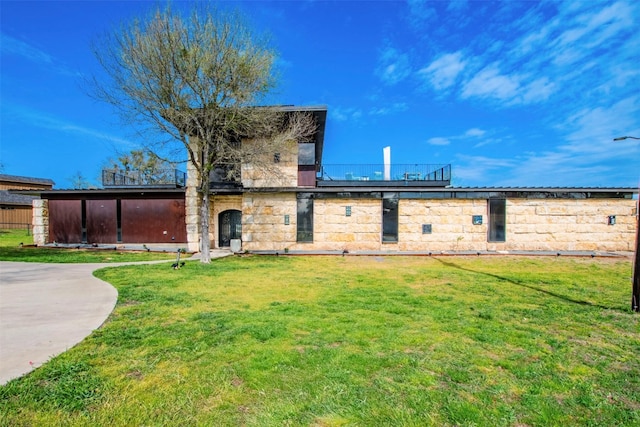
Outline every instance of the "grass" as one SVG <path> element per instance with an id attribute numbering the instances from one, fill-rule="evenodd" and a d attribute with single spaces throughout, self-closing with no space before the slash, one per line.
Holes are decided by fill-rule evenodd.
<path id="1" fill-rule="evenodd" d="M 29 262 L 56 263 L 104 263 L 158 260 L 175 258 L 175 253 L 139 252 L 105 249 L 68 249 L 45 247 L 33 247 L 33 237 L 25 230 L 17 229 L 0 230 L 0 261 Z"/>
<path id="2" fill-rule="evenodd" d="M 117 426 L 139 425 L 296 426 L 390 425 L 479 426 L 561 426 L 570 425 L 625 426 L 640 425 L 640 318 L 629 310 L 631 265 L 628 259 L 492 257 L 236 257 L 217 260 L 210 265 L 190 264 L 178 271 L 159 264 L 100 269 L 97 276 L 114 284 L 120 293 L 117 307 L 105 325 L 80 344 L 27 376 L 0 387 L 0 426 L 40 425 Z"/>

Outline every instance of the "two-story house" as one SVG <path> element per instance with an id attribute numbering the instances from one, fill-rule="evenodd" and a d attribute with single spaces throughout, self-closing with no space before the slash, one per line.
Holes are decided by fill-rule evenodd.
<path id="1" fill-rule="evenodd" d="M 312 107 L 283 107 L 284 111 L 303 111 L 313 114 L 318 129 L 311 140 L 299 141 L 272 153 L 264 153 L 277 173 L 265 175 L 248 163 L 242 165 L 239 179 L 230 180 L 224 171 L 212 173 L 210 181 L 210 237 L 214 248 L 230 248 L 232 241 L 250 252 L 321 251 L 402 253 L 432 253 L 456 251 L 633 251 L 637 214 L 636 188 L 545 188 L 541 187 L 509 188 L 451 187 L 451 165 L 393 164 L 387 151 L 381 154 L 382 162 L 373 165 L 353 164 L 330 165 L 322 162 L 327 107 Z M 199 246 L 199 211 L 194 176 L 187 167 L 187 174 L 167 183 L 143 186 L 113 177 L 102 190 L 44 192 L 41 210 L 48 209 L 48 229 L 37 235 L 40 242 L 91 243 L 183 243 L 195 252 Z"/>

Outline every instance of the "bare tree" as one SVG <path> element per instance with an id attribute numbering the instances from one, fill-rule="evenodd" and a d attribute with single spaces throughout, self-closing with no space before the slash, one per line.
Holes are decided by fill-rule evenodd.
<path id="1" fill-rule="evenodd" d="M 79 171 L 78 170 L 75 174 L 68 178 L 68 180 L 71 184 L 73 189 L 88 189 L 92 186 L 88 179 Z"/>
<path id="2" fill-rule="evenodd" d="M 241 164 L 250 161 L 259 162 L 268 145 L 285 141 L 295 141 L 309 136 L 311 116 L 301 116 L 294 119 L 277 108 L 257 107 L 275 84 L 273 69 L 275 54 L 268 46 L 264 38 L 255 37 L 237 13 L 225 13 L 201 4 L 186 17 L 168 7 L 156 10 L 145 20 L 135 20 L 123 26 L 115 33 L 106 35 L 93 50 L 108 77 L 106 84 L 94 76 L 93 83 L 95 96 L 116 107 L 127 120 L 134 120 L 169 137 L 166 141 L 154 143 L 152 149 L 165 149 L 165 143 L 178 141 L 188 158 L 197 179 L 197 188 L 200 198 L 200 248 L 202 262 L 210 262 L 209 215 L 209 175 L 216 167 L 223 166 L 232 174 L 237 174 Z M 241 144 L 245 139 L 251 139 L 253 144 Z"/>

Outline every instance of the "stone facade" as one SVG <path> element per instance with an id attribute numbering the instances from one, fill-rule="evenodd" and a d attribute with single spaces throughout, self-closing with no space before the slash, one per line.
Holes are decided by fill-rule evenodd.
<path id="1" fill-rule="evenodd" d="M 378 199 L 314 199 L 314 231 L 313 243 L 296 243 L 296 195 L 292 193 L 261 193 L 242 196 L 243 250 L 331 250 L 396 252 L 503 251 L 632 251 L 634 247 L 637 202 L 629 199 L 507 199 L 506 204 L 506 242 L 488 242 L 488 204 L 486 199 L 431 199 L 422 200 L 400 199 L 398 209 L 398 243 L 382 243 L 382 201 Z M 607 218 L 615 214 L 616 223 L 609 226 Z M 482 218 L 482 224 L 473 224 L 474 215 Z M 430 225 L 430 232 L 424 233 L 423 225 Z M 289 215 L 289 225 L 285 224 L 284 215 Z M 350 206 L 350 217 L 345 213 Z"/>
<path id="2" fill-rule="evenodd" d="M 243 187 L 248 188 L 288 188 L 297 187 L 298 183 L 298 144 L 293 141 L 288 141 L 283 147 L 279 147 L 277 152 L 275 150 L 260 155 L 255 164 L 243 163 L 241 167 L 241 179 Z M 244 140 L 242 145 L 252 145 L 252 140 Z"/>
<path id="3" fill-rule="evenodd" d="M 297 249 L 296 238 L 296 222 L 297 202 L 295 193 L 277 193 L 245 193 L 242 200 L 242 245 L 244 250 L 274 250 Z M 285 215 L 288 215 L 288 224 L 286 224 Z"/>

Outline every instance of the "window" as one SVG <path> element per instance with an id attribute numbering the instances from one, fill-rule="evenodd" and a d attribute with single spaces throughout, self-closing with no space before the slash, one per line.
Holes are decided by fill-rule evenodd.
<path id="1" fill-rule="evenodd" d="M 489 219 L 488 234 L 488 242 L 506 242 L 506 199 L 489 199 L 488 202 Z"/>
<path id="2" fill-rule="evenodd" d="M 297 242 L 313 242 L 313 198 L 308 195 L 298 195 L 297 204 Z"/>
<path id="3" fill-rule="evenodd" d="M 382 242 L 398 242 L 398 193 L 384 193 L 382 203 L 383 212 L 382 215 L 382 227 L 383 231 L 382 236 Z"/>
<path id="4" fill-rule="evenodd" d="M 315 143 L 299 143 L 298 146 L 298 165 L 304 165 L 315 166 L 316 162 L 315 161 Z"/>

